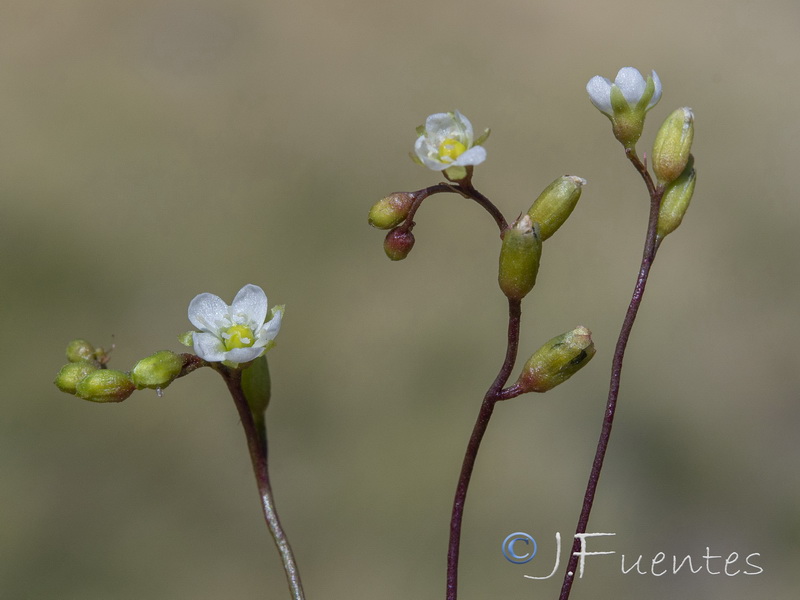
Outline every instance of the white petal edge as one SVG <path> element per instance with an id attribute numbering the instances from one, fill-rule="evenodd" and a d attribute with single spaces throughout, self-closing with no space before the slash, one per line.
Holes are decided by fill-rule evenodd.
<path id="1" fill-rule="evenodd" d="M 654 93 L 648 105 L 646 110 L 648 110 L 657 104 L 661 97 L 662 93 L 662 85 L 658 76 L 654 69 L 651 72 L 655 88 Z"/>
<path id="2" fill-rule="evenodd" d="M 455 119 L 462 133 L 466 138 L 465 145 L 470 146 L 474 138 L 474 133 L 472 125 L 469 119 L 457 110 L 453 113 L 455 114 Z"/>
<path id="3" fill-rule="evenodd" d="M 205 360 L 211 362 L 219 362 L 225 360 L 225 349 L 223 343 L 214 335 L 210 333 L 202 333 L 194 332 L 193 336 L 193 341 L 194 351 L 196 355 Z"/>
<path id="4" fill-rule="evenodd" d="M 226 316 L 228 307 L 218 296 L 208 293 L 203 293 L 196 296 L 190 303 L 188 309 L 188 319 L 196 328 L 207 332 L 216 331 L 216 325 L 219 320 Z"/>
<path id="5" fill-rule="evenodd" d="M 479 164 L 485 161 L 487 154 L 485 149 L 481 146 L 475 146 L 460 155 L 450 166 L 470 166 Z"/>
<path id="6" fill-rule="evenodd" d="M 279 333 L 282 321 L 283 310 L 277 310 L 273 309 L 273 316 L 256 334 L 259 342 L 263 341 L 266 343 L 274 339 Z"/>
<path id="7" fill-rule="evenodd" d="M 601 76 L 593 76 L 586 85 L 587 92 L 593 105 L 606 115 L 613 115 L 613 109 L 611 105 L 610 93 L 612 82 L 606 78 Z"/>
<path id="8" fill-rule="evenodd" d="M 264 347 L 245 347 L 243 348 L 235 348 L 225 353 L 224 360 L 234 363 L 241 363 L 248 362 L 257 358 L 264 352 Z"/>
<path id="9" fill-rule="evenodd" d="M 425 125 L 425 130 L 427 135 L 435 134 L 441 130 L 453 128 L 454 118 L 450 113 L 436 113 L 427 117 Z"/>
<path id="10" fill-rule="evenodd" d="M 267 313 L 268 302 L 266 294 L 261 287 L 253 284 L 246 284 L 236 295 L 231 306 L 231 310 L 233 314 L 243 313 L 248 316 L 248 325 L 252 328 L 258 328 L 264 323 Z"/>
<path id="11" fill-rule="evenodd" d="M 633 106 L 640 100 L 644 92 L 646 85 L 645 79 L 637 69 L 632 67 L 623 67 L 618 73 L 614 82 L 620 89 L 629 105 Z"/>

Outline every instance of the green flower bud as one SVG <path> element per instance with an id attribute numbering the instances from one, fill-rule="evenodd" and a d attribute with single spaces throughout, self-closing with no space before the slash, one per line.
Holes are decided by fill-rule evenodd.
<path id="1" fill-rule="evenodd" d="M 564 382 L 584 366 L 595 354 L 595 349 L 591 336 L 591 332 L 582 325 L 573 330 L 551 339 L 531 356 L 524 366 L 521 374 L 516 384 L 523 392 L 545 392 Z"/>
<path id="2" fill-rule="evenodd" d="M 93 360 L 95 357 L 95 348 L 87 340 L 77 339 L 69 343 L 66 349 L 66 357 L 69 362 L 76 362 L 84 360 Z"/>
<path id="3" fill-rule="evenodd" d="M 582 187 L 587 183 L 585 179 L 575 176 L 564 175 L 552 182 L 540 195 L 534 202 L 527 213 L 533 222 L 538 224 L 540 229 L 539 233 L 542 241 L 548 240 L 563 224 L 572 212 L 581 196 Z"/>
<path id="4" fill-rule="evenodd" d="M 76 388 L 79 382 L 92 372 L 99 368 L 96 364 L 88 360 L 79 360 L 65 365 L 59 372 L 54 382 L 57 387 L 65 393 L 76 394 Z"/>
<path id="5" fill-rule="evenodd" d="M 104 369 L 99 369 L 90 373 L 79 382 L 76 387 L 76 395 L 81 398 L 95 402 L 120 402 L 128 398 L 135 391 L 135 386 L 127 374 L 119 371 Z"/>
<path id="6" fill-rule="evenodd" d="M 377 202 L 370 210 L 369 217 L 369 224 L 374 227 L 380 229 L 390 229 L 400 224 L 407 216 L 415 198 L 414 194 L 406 192 L 395 192 Z"/>
<path id="7" fill-rule="evenodd" d="M 534 224 L 526 213 L 504 232 L 500 256 L 498 281 L 501 289 L 508 298 L 520 300 L 526 296 L 534 286 L 538 271 L 541 254 L 541 240 L 538 231 L 538 225 Z"/>
<path id="8" fill-rule="evenodd" d="M 131 371 L 131 379 L 137 389 L 149 388 L 154 389 L 162 389 L 168 386 L 182 371 L 184 364 L 183 358 L 171 351 L 161 351 L 139 361 Z"/>
<path id="9" fill-rule="evenodd" d="M 688 161 L 694 134 L 694 116 L 692 110 L 686 106 L 678 109 L 668 116 L 662 125 L 656 137 L 651 158 L 651 162 L 654 173 L 661 183 L 669 183 L 678 178 L 685 169 Z"/>
<path id="10" fill-rule="evenodd" d="M 394 228 L 388 233 L 384 241 L 384 249 L 386 254 L 391 260 L 396 261 L 405 259 L 412 249 L 415 242 L 415 238 L 409 229 Z"/>
<path id="11" fill-rule="evenodd" d="M 677 228 L 681 223 L 684 215 L 687 210 L 695 188 L 696 174 L 693 166 L 694 160 L 690 155 L 688 163 L 682 174 L 675 180 L 667 185 L 660 206 L 657 233 L 658 238 L 662 239 Z"/>

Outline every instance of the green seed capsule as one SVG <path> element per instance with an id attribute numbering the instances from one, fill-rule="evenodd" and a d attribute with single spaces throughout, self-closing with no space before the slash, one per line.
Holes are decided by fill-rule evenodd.
<path id="1" fill-rule="evenodd" d="M 498 280 L 501 290 L 509 299 L 522 300 L 534 287 L 538 272 L 541 253 L 541 241 L 538 231 L 538 226 L 534 225 L 530 217 L 526 213 L 504 233 L 500 255 Z"/>

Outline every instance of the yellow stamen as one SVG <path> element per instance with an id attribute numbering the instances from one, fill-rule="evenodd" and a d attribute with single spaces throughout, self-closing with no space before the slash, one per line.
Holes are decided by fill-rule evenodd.
<path id="1" fill-rule="evenodd" d="M 440 144 L 438 153 L 439 159 L 443 162 L 450 163 L 454 161 L 467 150 L 466 146 L 458 140 L 450 138 L 445 140 Z"/>
<path id="2" fill-rule="evenodd" d="M 234 325 L 226 330 L 222 335 L 224 344 L 226 350 L 231 350 L 235 348 L 252 347 L 255 341 L 255 336 L 252 330 L 242 325 Z"/>

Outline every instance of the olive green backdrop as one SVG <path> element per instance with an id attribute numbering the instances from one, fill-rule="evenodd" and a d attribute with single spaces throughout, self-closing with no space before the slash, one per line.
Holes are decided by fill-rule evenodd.
<path id="1" fill-rule="evenodd" d="M 644 187 L 583 88 L 593 74 L 612 78 L 622 65 L 657 71 L 665 88 L 638 148 L 646 151 L 662 118 L 681 105 L 695 109 L 698 186 L 684 225 L 663 244 L 626 361 L 618 418 L 589 531 L 617 533 L 589 547 L 618 553 L 590 558 L 574 600 L 708 598 L 729 600 L 791 597 L 797 590 L 800 531 L 798 308 L 798 87 L 800 7 L 792 0 L 688 2 L 369 2 L 364 0 L 296 2 L 154 0 L 49 2 L 13 0 L 0 8 L 0 263 L 3 403 L 0 424 L 0 597 L 75 600 L 287 598 L 277 555 L 265 531 L 237 414 L 217 375 L 202 370 L 168 388 L 163 398 L 145 390 L 119 405 L 94 405 L 60 393 L 52 384 L 68 340 L 82 336 L 100 345 L 116 344 L 111 365 L 123 369 L 158 349 L 180 349 L 175 336 L 187 330 L 186 305 L 197 292 L 214 292 L 229 301 L 244 283 L 260 284 L 273 302 L 287 304 L 284 325 L 270 359 L 275 389 L 268 417 L 274 488 L 311 600 L 442 598 L 450 504 L 461 459 L 481 398 L 503 360 L 506 304 L 495 282 L 499 242 L 495 226 L 477 206 L 455 196 L 434 196 L 418 212 L 417 245 L 407 261 L 392 264 L 382 253 L 382 234 L 365 223 L 370 204 L 392 191 L 422 188 L 440 178 L 408 160 L 417 127 L 429 113 L 460 109 L 478 129 L 494 130 L 474 182 L 512 219 L 556 176 L 569 172 L 589 179 L 576 213 L 546 247 L 536 289 L 524 302 L 521 361 L 546 340 L 581 323 L 592 329 L 599 353 L 583 372 L 547 396 L 526 396 L 498 406 L 478 461 L 466 512 L 460 597 L 464 600 L 556 598 L 561 575 L 543 582 L 523 578 L 552 570 L 555 532 L 571 536 L 599 431 L 613 346 L 638 268 L 647 210 Z M 759 553 L 760 575 L 623 575 L 619 564 L 644 554 L 643 567 L 656 553 L 729 556 Z M 525 566 L 510 564 L 500 553 L 502 539 L 519 530 L 535 536 L 541 553 Z"/>

